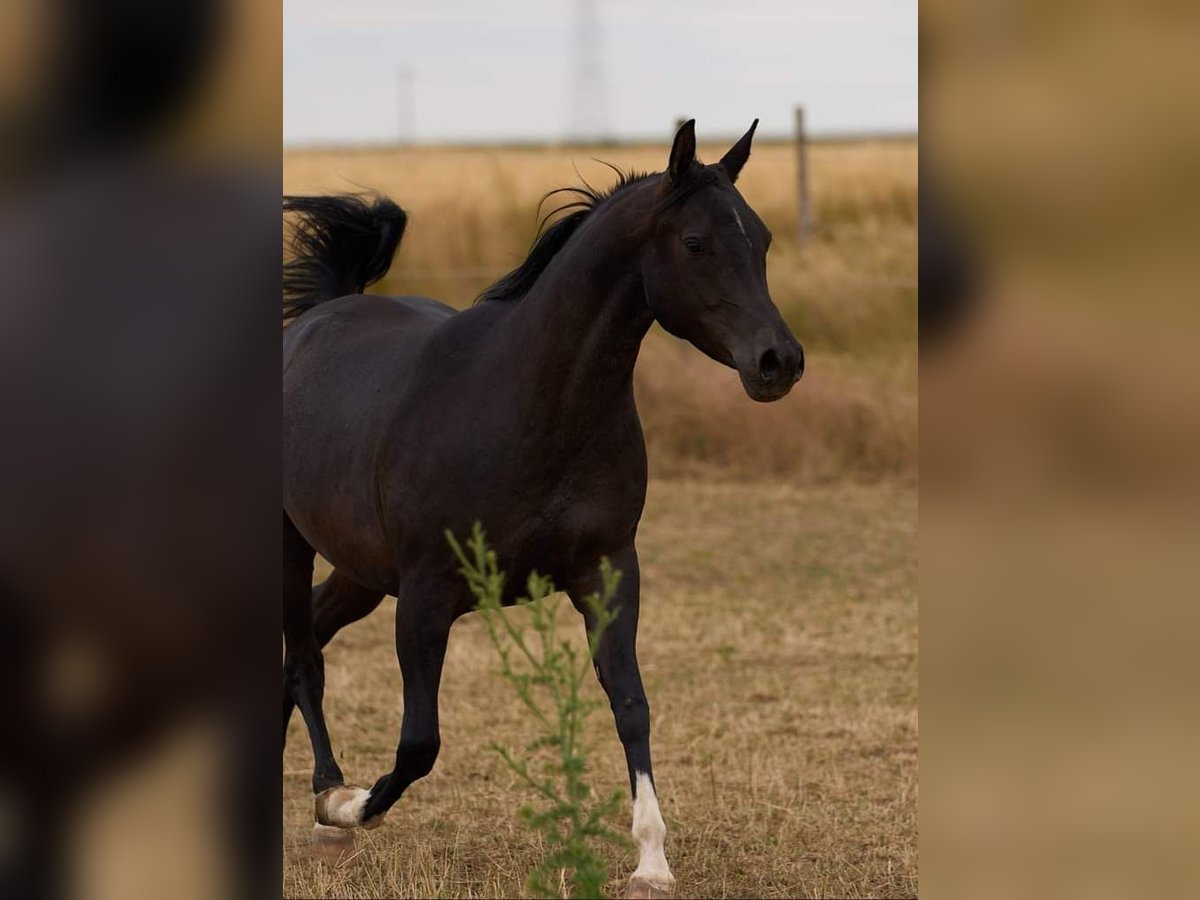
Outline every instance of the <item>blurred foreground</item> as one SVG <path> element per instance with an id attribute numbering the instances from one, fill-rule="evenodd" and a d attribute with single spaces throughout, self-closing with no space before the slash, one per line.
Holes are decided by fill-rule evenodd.
<path id="1" fill-rule="evenodd" d="M 265 712 L 278 710 L 278 259 L 279 8 L 277 3 L 18 1 L 0 9 L 0 273 L 0 422 L 0 677 L 6 688 L 0 729 L 0 897 L 270 897 L 278 892 L 278 724 Z"/>
<path id="2" fill-rule="evenodd" d="M 971 7 L 940 3 L 922 5 L 922 165 L 956 222 L 955 237 L 969 240 L 971 277 L 975 292 L 954 298 L 924 294 L 922 303 L 958 304 L 957 324 L 923 347 L 921 372 L 922 764 L 923 888 L 930 897 L 1115 897 L 1193 894 L 1200 823 L 1195 636 L 1200 625 L 1200 471 L 1200 361 L 1195 354 L 1199 244 L 1196 7 L 1114 4 Z"/>

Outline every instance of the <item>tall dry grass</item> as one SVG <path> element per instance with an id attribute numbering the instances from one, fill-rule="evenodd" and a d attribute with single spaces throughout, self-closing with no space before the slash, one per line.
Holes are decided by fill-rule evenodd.
<path id="1" fill-rule="evenodd" d="M 636 387 L 654 469 L 658 474 L 702 474 L 741 478 L 784 477 L 804 482 L 914 477 L 916 448 L 917 148 L 915 140 L 818 143 L 810 149 L 810 176 L 816 232 L 802 250 L 796 247 L 795 156 L 792 145 L 759 143 L 738 186 L 777 237 L 767 261 L 772 295 L 808 352 L 807 375 L 787 399 L 768 406 L 747 400 L 734 375 L 663 334 L 652 333 L 638 365 Z M 547 191 L 585 179 L 598 186 L 610 183 L 613 173 L 590 158 L 593 154 L 624 168 L 655 170 L 664 167 L 668 148 L 664 145 L 589 150 L 577 148 L 405 148 L 349 150 L 293 150 L 285 153 L 284 186 L 289 193 L 375 190 L 392 196 L 410 212 L 410 226 L 397 261 L 381 289 L 390 293 L 424 293 L 461 307 L 523 258 L 535 234 L 539 202 Z M 716 160 L 725 147 L 701 146 L 701 158 Z"/>

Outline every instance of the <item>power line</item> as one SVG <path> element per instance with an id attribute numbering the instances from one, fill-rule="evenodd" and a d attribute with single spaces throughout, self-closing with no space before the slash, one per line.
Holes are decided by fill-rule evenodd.
<path id="1" fill-rule="evenodd" d="M 609 139 L 598 5 L 597 0 L 576 0 L 574 30 L 574 69 L 571 116 L 571 139 L 580 142 L 600 142 Z"/>
<path id="2" fill-rule="evenodd" d="M 415 140 L 415 69 L 409 64 L 397 64 L 396 69 L 397 101 L 397 141 L 401 144 L 412 144 Z"/>

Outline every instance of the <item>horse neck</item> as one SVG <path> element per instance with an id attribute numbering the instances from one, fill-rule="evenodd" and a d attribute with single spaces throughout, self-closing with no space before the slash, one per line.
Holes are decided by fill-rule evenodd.
<path id="1" fill-rule="evenodd" d="M 599 407 L 631 398 L 633 370 L 642 340 L 654 320 L 645 299 L 640 268 L 639 240 L 630 232 L 631 214 L 637 210 L 624 207 L 626 197 L 595 212 L 547 268 L 511 316 L 513 345 L 520 357 L 520 366 L 542 402 L 541 406 L 561 417 L 575 411 L 593 415 Z"/>

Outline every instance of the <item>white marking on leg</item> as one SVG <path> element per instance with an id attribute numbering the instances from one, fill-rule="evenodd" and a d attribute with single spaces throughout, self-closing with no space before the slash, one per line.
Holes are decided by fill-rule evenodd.
<path id="1" fill-rule="evenodd" d="M 341 828 L 352 828 L 363 825 L 362 817 L 370 792 L 360 788 L 343 786 L 330 790 L 324 801 L 324 815 L 319 817 L 320 823 Z M 318 802 L 318 810 L 320 811 L 322 804 Z"/>
<path id="2" fill-rule="evenodd" d="M 666 830 L 650 775 L 637 771 L 635 781 L 635 798 L 633 812 L 632 834 L 639 850 L 639 863 L 631 878 L 643 880 L 663 889 L 670 889 L 675 880 L 668 866 L 664 850 Z"/>

